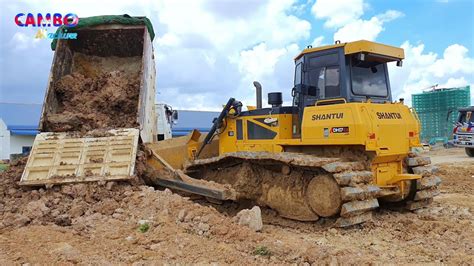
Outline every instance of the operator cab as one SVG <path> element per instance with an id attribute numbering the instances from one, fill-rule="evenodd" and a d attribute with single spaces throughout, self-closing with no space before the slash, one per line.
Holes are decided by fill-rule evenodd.
<path id="1" fill-rule="evenodd" d="M 462 125 L 465 124 L 473 123 L 474 125 L 474 106 L 469 106 L 471 107 L 460 108 L 458 117 L 457 122 L 458 123 Z"/>
<path id="2" fill-rule="evenodd" d="M 404 50 L 400 48 L 362 40 L 348 43 L 335 42 L 336 44 L 314 48 L 309 47 L 301 52 L 295 59 L 295 65 L 294 86 L 292 90 L 293 106 L 282 106 L 282 100 L 281 93 L 270 93 L 268 98 L 271 108 L 261 108 L 261 86 L 258 82 L 254 82 L 257 92 L 257 108 L 252 110 L 239 112 L 239 116 L 250 116 L 270 114 L 292 114 L 293 138 L 299 138 L 301 133 L 301 123 L 305 107 L 309 106 L 335 104 L 350 102 L 365 102 L 369 100 L 374 103 L 392 102 L 392 98 L 387 66 L 387 62 L 397 62 L 397 66 L 401 66 L 404 58 Z"/>
<path id="3" fill-rule="evenodd" d="M 392 98 L 388 74 L 387 63 L 395 60 L 400 67 L 404 56 L 403 49 L 362 40 L 349 43 L 342 43 L 338 42 L 334 45 L 325 46 L 314 48 L 309 47 L 301 52 L 295 59 L 295 68 L 294 87 L 292 92 L 293 100 L 293 106 L 303 109 L 307 106 L 314 106 L 317 101 L 324 100 L 321 104 L 328 104 L 348 102 L 364 102 L 369 99 L 376 103 L 391 102 Z"/>

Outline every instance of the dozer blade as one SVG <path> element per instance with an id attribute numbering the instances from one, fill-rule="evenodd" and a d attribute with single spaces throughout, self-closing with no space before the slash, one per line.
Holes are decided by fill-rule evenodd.
<path id="1" fill-rule="evenodd" d="M 228 185 L 221 184 L 210 181 L 195 179 L 187 175 L 181 170 L 186 162 L 194 156 L 197 149 L 204 139 L 198 131 L 195 130 L 187 136 L 161 141 L 154 143 L 146 144 L 149 155 L 147 162 L 149 166 L 156 170 L 153 176 L 148 177 L 153 184 L 207 197 L 220 200 L 237 200 L 237 192 Z M 212 156 L 214 153 L 217 154 L 217 142 L 207 146 L 201 156 Z"/>
<path id="2" fill-rule="evenodd" d="M 223 201 L 228 200 L 237 200 L 237 192 L 228 185 L 225 185 L 213 182 L 191 178 L 185 174 L 180 170 L 176 170 L 175 172 L 178 178 L 170 178 L 165 176 L 159 175 L 150 177 L 151 181 L 156 185 L 158 185 L 169 188 L 186 192 L 199 195 L 206 197 Z"/>
<path id="3" fill-rule="evenodd" d="M 82 182 L 131 179 L 134 173 L 139 135 L 139 130 L 134 128 L 110 130 L 99 135 L 94 135 L 82 137 L 69 133 L 54 133 L 50 132 L 37 134 L 24 171 L 19 184 L 32 186 Z"/>
<path id="4" fill-rule="evenodd" d="M 183 169 L 183 165 L 190 160 L 193 160 L 204 139 L 205 135 L 202 135 L 198 130 L 194 130 L 186 136 L 169 139 L 151 143 L 146 143 L 146 148 L 152 151 L 161 158 L 164 163 L 167 164 L 166 168 L 175 169 Z M 218 142 L 216 137 L 203 151 L 200 158 L 204 158 L 213 157 L 218 155 Z M 156 169 L 162 169 L 166 166 L 162 163 L 156 163 L 155 159 L 148 162 Z"/>

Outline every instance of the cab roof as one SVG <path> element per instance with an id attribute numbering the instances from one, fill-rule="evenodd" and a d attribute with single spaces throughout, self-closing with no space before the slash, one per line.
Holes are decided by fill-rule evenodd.
<path id="1" fill-rule="evenodd" d="M 340 47 L 344 47 L 344 53 L 347 55 L 359 53 L 361 52 L 375 54 L 392 58 L 395 60 L 404 60 L 404 50 L 401 48 L 373 42 L 365 40 L 361 40 L 357 41 L 344 43 L 336 43 L 336 44 L 317 47 L 304 49 L 295 59 L 296 60 L 300 59 L 303 55 L 314 52 L 328 50 Z"/>
<path id="2" fill-rule="evenodd" d="M 474 110 L 474 106 L 468 106 L 470 107 L 459 108 L 458 111 L 461 112 L 469 112 L 469 111 L 473 112 Z"/>

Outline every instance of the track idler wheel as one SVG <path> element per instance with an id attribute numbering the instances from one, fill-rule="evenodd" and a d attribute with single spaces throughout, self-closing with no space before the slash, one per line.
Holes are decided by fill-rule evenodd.
<path id="1" fill-rule="evenodd" d="M 280 216 L 291 219 L 303 221 L 315 221 L 319 219 L 319 217 L 312 209 L 308 203 L 305 196 L 305 192 L 310 181 L 308 176 L 304 177 L 300 171 L 292 171 L 289 176 L 272 176 L 272 179 L 268 179 L 262 186 L 262 193 L 258 199 L 258 203 L 269 207 L 277 211 Z"/>
<path id="2" fill-rule="evenodd" d="M 334 178 L 328 175 L 320 175 L 314 177 L 309 183 L 306 192 L 306 199 L 312 210 L 322 217 L 328 217 L 333 216 L 339 213 L 341 209 L 342 202 L 341 197 L 340 188 Z"/>

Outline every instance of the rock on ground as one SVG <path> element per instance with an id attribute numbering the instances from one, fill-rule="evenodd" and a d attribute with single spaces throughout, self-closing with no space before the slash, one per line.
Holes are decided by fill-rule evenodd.
<path id="1" fill-rule="evenodd" d="M 240 211 L 236 216 L 236 219 L 238 224 L 247 226 L 253 230 L 256 231 L 261 231 L 263 227 L 262 217 L 261 214 L 261 210 L 258 206 L 254 206 L 252 209 L 248 210 L 248 209 Z"/>

